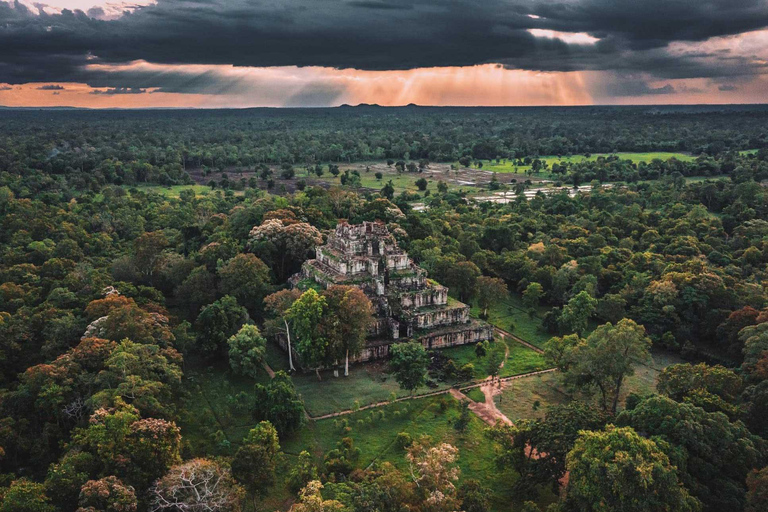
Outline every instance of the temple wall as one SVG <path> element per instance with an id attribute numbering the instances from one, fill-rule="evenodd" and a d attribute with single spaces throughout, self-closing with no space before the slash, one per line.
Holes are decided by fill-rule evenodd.
<path id="1" fill-rule="evenodd" d="M 469 320 L 469 307 L 446 309 L 422 313 L 417 313 L 414 317 L 414 326 L 419 329 L 431 328 L 437 326 L 453 324 L 464 323 Z"/>
<path id="2" fill-rule="evenodd" d="M 419 291 L 403 293 L 399 296 L 399 305 L 404 309 L 417 308 L 438 305 L 445 305 L 447 302 L 447 288 L 441 287 L 434 287 Z"/>
<path id="3" fill-rule="evenodd" d="M 469 344 L 475 344 L 482 341 L 493 339 L 491 326 L 487 324 L 478 324 L 467 328 L 445 333 L 437 333 L 424 335 L 418 339 L 427 350 L 445 348 Z M 388 357 L 391 343 L 372 346 L 367 346 L 353 362 L 364 362 Z"/>

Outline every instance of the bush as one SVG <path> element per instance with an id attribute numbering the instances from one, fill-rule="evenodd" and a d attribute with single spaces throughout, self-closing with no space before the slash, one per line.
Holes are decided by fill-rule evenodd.
<path id="1" fill-rule="evenodd" d="M 406 449 L 411 445 L 413 441 L 411 435 L 406 432 L 400 432 L 397 436 L 396 441 L 397 445 L 402 449 Z"/>

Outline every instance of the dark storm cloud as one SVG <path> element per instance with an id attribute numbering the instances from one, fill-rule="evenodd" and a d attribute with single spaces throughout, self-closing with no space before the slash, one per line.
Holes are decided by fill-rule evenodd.
<path id="1" fill-rule="evenodd" d="M 735 91 L 739 88 L 735 87 L 737 86 L 726 84 L 718 86 L 718 90 L 721 91 L 726 92 Z"/>
<path id="2" fill-rule="evenodd" d="M 659 87 L 651 87 L 644 81 L 636 79 L 628 79 L 614 82 L 606 85 L 605 90 L 606 95 L 615 97 L 630 96 L 661 95 L 668 94 L 672 94 L 676 92 L 674 87 L 669 83 Z"/>
<path id="3" fill-rule="evenodd" d="M 84 81 L 94 86 L 133 88 L 160 87 L 165 91 L 218 93 L 216 87 L 236 87 L 236 83 L 222 86 L 215 76 L 201 76 L 196 84 L 189 76 L 139 71 L 118 74 L 84 69 L 87 63 L 117 64 L 140 60 L 163 64 L 223 64 L 239 66 L 317 66 L 379 70 L 499 63 L 507 67 L 542 71 L 609 70 L 622 74 L 649 73 L 661 78 L 716 77 L 765 73 L 765 62 L 749 56 L 702 52 L 672 53 L 666 45 L 674 41 L 701 41 L 711 37 L 732 35 L 768 26 L 768 0 L 563 0 L 559 2 L 519 0 L 285 0 L 278 2 L 255 2 L 251 0 L 159 0 L 156 4 L 139 8 L 115 20 L 103 20 L 103 11 L 66 11 L 55 15 L 30 11 L 22 5 L 0 2 L 0 82 L 21 83 L 36 81 Z M 528 29 L 583 32 L 600 39 L 595 45 L 569 44 L 555 38 L 534 37 Z"/>

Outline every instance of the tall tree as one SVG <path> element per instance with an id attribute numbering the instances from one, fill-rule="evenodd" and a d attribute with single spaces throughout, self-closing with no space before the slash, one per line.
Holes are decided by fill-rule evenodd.
<path id="1" fill-rule="evenodd" d="M 421 343 L 414 341 L 409 342 L 397 343 L 390 346 L 390 360 L 389 365 L 395 376 L 396 380 L 402 389 L 412 392 L 417 388 L 424 384 L 428 363 L 429 361 L 425 350 Z"/>
<path id="2" fill-rule="evenodd" d="M 609 425 L 604 432 L 583 431 L 579 436 L 573 449 L 567 456 L 567 467 L 570 474 L 563 507 L 566 512 L 656 512 L 661 511 L 694 512 L 700 510 L 700 504 L 680 483 L 677 469 L 670 461 L 664 450 L 652 440 L 643 438 L 630 428 L 620 428 Z"/>
<path id="3" fill-rule="evenodd" d="M 573 332 L 581 335 L 587 328 L 589 319 L 594 313 L 597 307 L 598 301 L 586 291 L 581 291 L 567 302 L 563 308 L 559 318 L 559 323 L 563 332 Z"/>
<path id="4" fill-rule="evenodd" d="M 321 379 L 319 370 L 322 365 L 327 362 L 328 350 L 328 340 L 323 332 L 322 321 L 325 314 L 327 303 L 326 298 L 318 294 L 315 290 L 310 288 L 299 297 L 290 307 L 286 314 L 292 326 L 296 339 L 296 348 L 302 364 L 306 367 L 315 369 L 318 380 Z"/>
<path id="5" fill-rule="evenodd" d="M 248 322 L 249 316 L 245 308 L 239 305 L 236 299 L 230 296 L 226 296 L 202 308 L 195 322 L 195 327 L 197 331 L 197 348 L 203 355 L 212 356 L 222 352 L 227 345 L 227 340 L 237 332 L 243 324 Z"/>
<path id="6" fill-rule="evenodd" d="M 218 270 L 222 292 L 235 297 L 240 304 L 247 308 L 252 315 L 256 315 L 262 313 L 263 300 L 270 290 L 270 272 L 268 266 L 253 254 L 238 254 Z"/>
<path id="7" fill-rule="evenodd" d="M 603 410 L 616 412 L 621 391 L 625 378 L 634 374 L 635 365 L 649 359 L 651 342 L 645 334 L 645 329 L 630 319 L 623 319 L 615 325 L 608 323 L 600 326 L 584 340 L 574 335 L 551 339 L 546 345 L 545 356 L 563 372 L 566 383 L 581 388 L 597 387 L 600 393 Z"/>
<path id="8" fill-rule="evenodd" d="M 543 419 L 527 419 L 516 422 L 514 426 L 498 425 L 488 430 L 487 435 L 498 444 L 497 463 L 500 467 L 512 469 L 521 476 L 515 483 L 516 495 L 523 499 L 529 498 L 535 499 L 538 494 L 538 485 L 550 485 L 556 492 L 561 480 L 566 473 L 566 456 L 573 447 L 581 431 L 602 429 L 606 421 L 606 414 L 585 404 L 576 401 L 569 404 L 556 406 L 549 409 Z"/>
<path id="9" fill-rule="evenodd" d="M 266 351 L 266 340 L 262 337 L 258 328 L 254 325 L 243 325 L 237 333 L 228 339 L 230 366 L 234 372 L 241 375 L 246 375 L 256 379 L 259 375 Z"/>
<path id="10" fill-rule="evenodd" d="M 345 360 L 345 376 L 349 375 L 349 357 L 358 355 L 364 346 L 368 330 L 374 321 L 372 304 L 363 291 L 359 287 L 340 285 L 334 285 L 323 291 L 322 296 L 327 300 L 327 306 L 323 319 L 323 330 L 328 340 L 330 350 L 343 356 Z"/>
<path id="11" fill-rule="evenodd" d="M 508 295 L 508 289 L 506 284 L 502 279 L 493 277 L 481 276 L 477 280 L 476 289 L 477 287 L 477 298 L 478 304 L 483 311 L 483 318 L 488 318 L 488 309 L 492 304 L 505 299 Z"/>
<path id="12" fill-rule="evenodd" d="M 276 330 L 280 330 L 275 324 L 283 324 L 287 340 L 287 349 L 289 361 L 289 370 L 295 371 L 292 355 L 291 336 L 290 326 L 287 313 L 294 302 L 301 296 L 301 292 L 295 288 L 278 291 L 265 297 L 264 301 L 267 312 L 274 316 L 274 322 L 268 321 L 266 325 Z"/>
<path id="13" fill-rule="evenodd" d="M 261 496 L 265 491 L 275 483 L 275 474 L 280 451 L 277 429 L 268 421 L 262 421 L 255 428 L 250 430 L 237 451 L 231 464 L 233 476 L 252 493 L 257 496 Z"/>
<path id="14" fill-rule="evenodd" d="M 450 264 L 447 270 L 445 278 L 447 284 L 457 295 L 460 301 L 467 301 L 473 298 L 477 288 L 477 280 L 481 273 L 479 268 L 474 263 L 467 261 L 462 261 Z"/>
<path id="15" fill-rule="evenodd" d="M 291 273 L 296 271 L 303 261 L 307 258 L 317 245 L 322 244 L 322 236 L 316 228 L 305 222 L 292 222 L 274 218 L 266 220 L 259 226 L 253 228 L 250 233 L 249 246 L 257 255 L 261 255 L 263 259 L 270 263 L 277 276 L 278 282 L 284 282 Z"/>

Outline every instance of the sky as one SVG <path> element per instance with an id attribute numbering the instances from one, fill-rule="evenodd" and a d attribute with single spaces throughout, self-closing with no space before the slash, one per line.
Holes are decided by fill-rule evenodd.
<path id="1" fill-rule="evenodd" d="M 128 0 L 0 0 L 0 106 L 123 108 L 162 107 L 319 107 L 358 103 L 488 106 L 635 104 L 768 103 L 768 0 Z"/>

